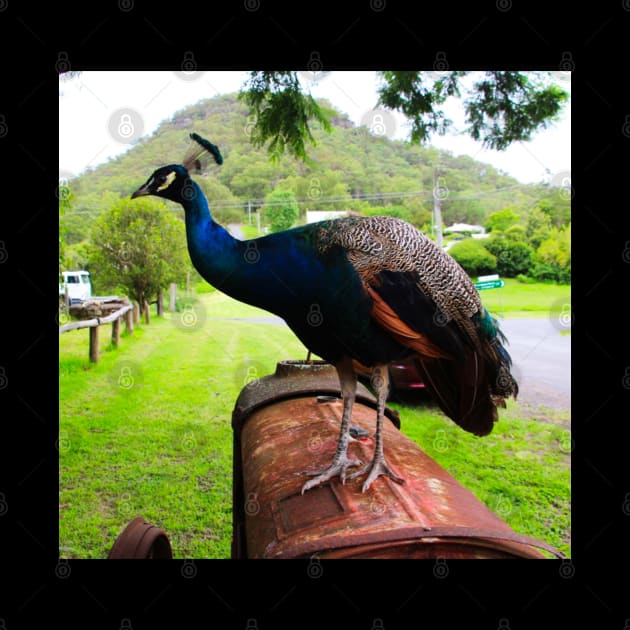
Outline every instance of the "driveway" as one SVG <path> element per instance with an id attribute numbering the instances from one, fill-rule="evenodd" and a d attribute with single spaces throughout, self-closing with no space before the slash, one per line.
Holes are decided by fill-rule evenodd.
<path id="1" fill-rule="evenodd" d="M 501 319 L 500 325 L 508 340 L 507 349 L 513 360 L 513 373 L 519 383 L 518 401 L 560 409 L 571 409 L 571 335 L 562 335 L 551 319 L 543 318 L 534 319 Z"/>

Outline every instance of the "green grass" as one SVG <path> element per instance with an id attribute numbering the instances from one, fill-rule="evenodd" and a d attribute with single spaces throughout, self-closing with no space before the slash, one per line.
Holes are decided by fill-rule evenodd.
<path id="1" fill-rule="evenodd" d="M 181 313 L 168 314 L 162 319 L 153 317 L 150 326 L 138 326 L 132 336 L 123 336 L 118 351 L 107 351 L 107 341 L 102 341 L 100 362 L 91 366 L 88 361 L 87 329 L 60 335 L 60 497 L 60 549 L 63 557 L 105 558 L 114 540 L 129 520 L 139 515 L 168 531 L 176 557 L 220 557 L 230 556 L 232 448 L 231 414 L 237 395 L 248 379 L 272 372 L 279 357 L 305 357 L 303 346 L 282 326 L 265 326 L 262 344 L 260 324 L 217 321 L 211 317 L 256 316 L 265 312 L 239 304 L 218 293 L 202 297 L 207 319 L 193 331 L 181 325 Z"/>
<path id="2" fill-rule="evenodd" d="M 521 318 L 528 317 L 548 317 L 552 315 L 560 315 L 566 308 L 570 311 L 571 295 L 571 285 L 562 285 L 539 283 L 525 284 L 511 278 L 504 278 L 505 286 L 501 288 L 484 290 L 479 292 L 483 303 L 494 316 Z"/>
<path id="3" fill-rule="evenodd" d="M 247 239 L 253 239 L 263 235 L 261 231 L 260 233 L 255 225 L 241 224 L 241 229 L 246 240 Z"/>
<path id="4" fill-rule="evenodd" d="M 461 430 L 429 403 L 417 405 L 390 403 L 390 406 L 398 410 L 402 419 L 401 430 L 508 524 L 517 532 L 544 540 L 570 556 L 570 453 L 571 449 L 570 412 L 529 407 L 509 400 L 507 409 L 500 412 L 500 418 L 490 436 L 479 438 Z"/>
<path id="5" fill-rule="evenodd" d="M 168 531 L 176 557 L 223 558 L 230 557 L 232 454 L 231 413 L 240 390 L 248 380 L 272 372 L 278 359 L 305 357 L 306 350 L 285 326 L 221 320 L 236 317 L 266 317 L 268 312 L 241 304 L 217 292 L 201 295 L 192 315 L 189 310 L 152 318 L 150 326 L 138 325 L 132 336 L 122 335 L 119 349 L 109 347 L 109 326 L 102 328 L 100 362 L 88 363 L 88 330 L 71 331 L 60 336 L 59 382 L 60 386 L 59 490 L 60 554 L 68 558 L 105 558 L 117 535 L 132 518 L 139 515 Z M 537 536 L 569 553 L 570 497 L 569 412 L 552 412 L 512 403 L 491 435 L 481 440 L 462 431 L 433 407 L 400 405 L 403 431 L 519 532 Z"/>

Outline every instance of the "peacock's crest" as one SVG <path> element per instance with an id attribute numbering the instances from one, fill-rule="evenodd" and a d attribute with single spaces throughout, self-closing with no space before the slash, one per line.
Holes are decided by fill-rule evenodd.
<path id="1" fill-rule="evenodd" d="M 193 132 L 190 135 L 191 141 L 190 145 L 185 154 L 183 159 L 182 164 L 189 172 L 200 172 L 206 168 L 209 162 L 210 156 L 220 166 L 223 162 L 223 158 L 217 146 Z"/>

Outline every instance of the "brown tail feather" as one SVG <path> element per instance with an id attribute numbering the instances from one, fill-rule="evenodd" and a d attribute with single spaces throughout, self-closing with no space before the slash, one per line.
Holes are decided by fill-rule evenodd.
<path id="1" fill-rule="evenodd" d="M 484 363 L 473 349 L 466 352 L 465 360 L 456 362 L 447 360 L 427 360 L 417 357 L 418 368 L 425 384 L 444 413 L 465 430 L 480 436 L 489 434 L 498 418 L 496 405 L 491 396 Z"/>

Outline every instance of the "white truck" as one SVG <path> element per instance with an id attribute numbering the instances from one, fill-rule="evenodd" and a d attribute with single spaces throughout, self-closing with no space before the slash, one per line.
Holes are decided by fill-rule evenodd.
<path id="1" fill-rule="evenodd" d="M 67 291 L 68 299 L 70 304 L 81 302 L 90 298 L 92 289 L 89 272 L 84 270 L 78 270 L 76 271 L 65 271 L 60 274 L 59 283 L 59 293 L 60 299 L 64 299 Z"/>

